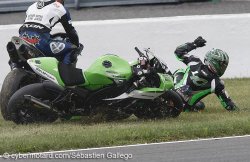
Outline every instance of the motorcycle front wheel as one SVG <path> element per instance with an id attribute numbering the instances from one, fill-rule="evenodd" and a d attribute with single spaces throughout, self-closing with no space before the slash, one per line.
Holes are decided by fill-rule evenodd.
<path id="1" fill-rule="evenodd" d="M 145 103 L 141 102 L 134 112 L 134 115 L 140 119 L 158 119 L 171 118 L 175 118 L 179 116 L 183 109 L 183 104 L 182 100 L 179 95 L 175 92 L 171 90 L 169 90 L 158 98 L 153 101 L 145 101 Z"/>

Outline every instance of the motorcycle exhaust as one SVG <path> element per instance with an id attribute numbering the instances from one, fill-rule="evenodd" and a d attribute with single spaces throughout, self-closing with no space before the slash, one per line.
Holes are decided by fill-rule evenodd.
<path id="1" fill-rule="evenodd" d="M 23 56 L 24 56 L 25 53 L 27 53 L 27 51 L 24 45 L 21 45 L 18 50 L 20 55 Z"/>
<path id="2" fill-rule="evenodd" d="M 44 103 L 40 100 L 30 95 L 24 95 L 24 97 L 25 99 L 34 103 L 46 109 L 51 111 L 51 110 L 55 112 L 57 112 L 57 111 L 51 108 L 52 107 Z"/>
<path id="3" fill-rule="evenodd" d="M 14 63 L 17 63 L 19 59 L 18 55 L 17 50 L 14 43 L 10 42 L 8 42 L 7 47 L 6 46 L 10 59 L 10 61 Z"/>

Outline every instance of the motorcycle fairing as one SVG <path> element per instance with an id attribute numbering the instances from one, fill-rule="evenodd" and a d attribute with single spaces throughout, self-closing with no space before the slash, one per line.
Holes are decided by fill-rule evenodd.
<path id="1" fill-rule="evenodd" d="M 41 58 L 35 58 L 27 60 L 27 61 L 30 66 L 34 71 L 35 72 L 39 75 L 40 75 L 45 78 L 52 81 L 58 85 L 62 86 L 66 86 L 65 85 L 59 73 L 58 66 L 58 60 L 56 58 L 50 57 L 45 57 Z"/>
<path id="2" fill-rule="evenodd" d="M 135 90 L 129 93 L 124 93 L 119 96 L 115 97 L 116 98 L 104 99 L 107 100 L 116 100 L 128 98 L 148 99 L 154 99 L 158 97 L 164 93 L 169 89 L 173 88 L 174 86 L 173 82 L 173 78 L 169 75 L 168 74 L 164 74 L 158 73 L 158 75 L 160 79 L 160 86 L 158 88 L 154 88 L 148 87 L 142 88 L 138 90 Z"/>

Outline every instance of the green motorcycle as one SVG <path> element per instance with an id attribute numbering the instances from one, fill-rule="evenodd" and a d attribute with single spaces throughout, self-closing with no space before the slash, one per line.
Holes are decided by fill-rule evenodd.
<path id="1" fill-rule="evenodd" d="M 13 121 L 18 124 L 23 124 L 41 122 L 53 122 L 59 118 L 68 119 L 74 116 L 93 116 L 100 113 L 104 116 L 106 120 L 115 120 L 128 118 L 132 113 L 139 118 L 150 119 L 172 117 L 177 117 L 181 113 L 183 106 L 182 100 L 176 92 L 172 91 L 173 86 L 174 88 L 173 80 L 165 63 L 155 56 L 149 50 L 145 50 L 145 54 L 141 52 L 138 48 L 135 48 L 139 55 L 139 60 L 130 63 L 116 55 L 110 54 L 104 55 L 100 57 L 86 70 L 79 69 L 59 62 L 54 58 L 45 57 L 41 58 L 34 58 L 27 61 L 34 72 L 43 77 L 49 80 L 42 83 L 37 83 L 26 86 L 17 91 L 11 98 L 8 105 L 8 113 Z"/>

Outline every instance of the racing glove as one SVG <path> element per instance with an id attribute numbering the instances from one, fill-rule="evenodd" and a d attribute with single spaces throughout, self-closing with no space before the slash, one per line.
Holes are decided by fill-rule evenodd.
<path id="1" fill-rule="evenodd" d="M 84 48 L 83 44 L 79 43 L 79 45 L 77 49 L 76 50 L 77 55 L 81 55 L 81 53 Z"/>
<path id="2" fill-rule="evenodd" d="M 200 36 L 194 40 L 193 45 L 197 47 L 202 47 L 206 45 L 205 42 L 206 44 L 206 40 L 204 39 Z"/>
<path id="3" fill-rule="evenodd" d="M 77 61 L 77 58 L 80 54 L 81 56 L 81 53 L 84 47 L 80 42 L 79 44 L 79 48 L 78 46 L 70 56 L 70 62 L 73 63 Z"/>

